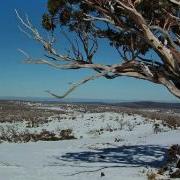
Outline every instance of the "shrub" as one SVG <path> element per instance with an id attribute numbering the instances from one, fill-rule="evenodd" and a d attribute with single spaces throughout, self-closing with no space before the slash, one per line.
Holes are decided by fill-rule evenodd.
<path id="1" fill-rule="evenodd" d="M 20 143 L 25 143 L 31 141 L 35 142 L 38 141 L 55 141 L 62 140 L 75 139 L 74 135 L 72 135 L 72 131 L 71 129 L 61 130 L 60 133 L 57 134 L 44 129 L 39 133 L 35 132 L 34 133 L 28 132 L 30 131 L 26 129 L 24 130 L 19 130 L 16 126 L 10 125 L 8 125 L 4 127 L 1 126 L 0 129 L 0 142 Z"/>

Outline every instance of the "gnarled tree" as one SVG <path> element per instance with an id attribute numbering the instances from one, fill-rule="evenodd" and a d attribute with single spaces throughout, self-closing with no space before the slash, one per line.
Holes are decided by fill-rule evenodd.
<path id="1" fill-rule="evenodd" d="M 51 39 L 47 40 L 41 36 L 37 29 L 32 24 L 28 18 L 24 19 L 17 13 L 19 20 L 26 29 L 20 28 L 26 35 L 34 37 L 34 39 L 42 44 L 47 54 L 41 59 L 33 59 L 21 50 L 27 57 L 27 63 L 45 64 L 60 69 L 77 69 L 86 68 L 94 70 L 97 73 L 93 76 L 90 76 L 75 84 L 63 95 L 59 96 L 49 92 L 52 95 L 61 98 L 66 96 L 78 86 L 96 78 L 103 77 L 111 79 L 123 76 L 127 76 L 147 80 L 155 83 L 164 85 L 176 97 L 180 98 L 180 0 L 90 0 L 48 0 L 47 6 L 49 11 L 42 16 L 42 26 L 52 34 Z M 119 53 L 120 59 L 119 64 L 114 64 L 110 56 L 111 64 L 99 64 L 95 62 L 94 57 L 98 50 L 99 42 L 103 38 Z M 70 48 L 65 55 L 56 50 L 54 44 L 55 42 L 54 31 L 59 29 L 69 42 Z M 149 53 L 157 54 L 157 59 L 149 58 Z M 72 32 L 75 41 L 67 36 Z"/>

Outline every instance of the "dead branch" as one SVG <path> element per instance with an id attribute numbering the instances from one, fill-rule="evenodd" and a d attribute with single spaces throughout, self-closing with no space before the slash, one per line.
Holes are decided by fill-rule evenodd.
<path id="1" fill-rule="evenodd" d="M 92 76 L 86 78 L 82 80 L 77 83 L 76 83 L 69 88 L 63 95 L 59 95 L 55 94 L 48 90 L 49 91 L 45 91 L 47 92 L 51 95 L 55 97 L 55 98 L 59 98 L 60 99 L 64 98 L 72 92 L 78 87 L 88 82 L 89 81 L 94 80 L 103 76 L 107 74 L 109 71 L 104 71 L 106 72 L 102 72 Z"/>
<path id="2" fill-rule="evenodd" d="M 169 0 L 170 2 L 175 4 L 179 6 L 180 6 L 180 1 L 176 0 Z"/>

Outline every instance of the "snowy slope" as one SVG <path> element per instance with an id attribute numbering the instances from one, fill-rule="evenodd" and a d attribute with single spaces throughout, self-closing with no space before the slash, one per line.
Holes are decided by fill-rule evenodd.
<path id="1" fill-rule="evenodd" d="M 63 119 L 52 117 L 52 121 L 37 128 L 32 128 L 31 131 L 41 131 L 41 129 L 45 129 L 56 132 L 57 129 L 63 129 L 72 128 L 74 135 L 79 139 L 54 142 L 34 142 L 23 144 L 12 144 L 4 143 L 0 144 L 0 180 L 96 180 L 100 179 L 109 180 L 143 180 L 147 179 L 146 174 L 147 170 L 151 168 L 155 168 L 161 165 L 164 160 L 164 154 L 169 146 L 173 144 L 180 144 L 180 130 L 172 130 L 162 126 L 157 134 L 154 133 L 153 126 L 154 122 L 143 118 L 137 115 L 132 115 L 112 113 L 92 113 L 84 114 L 75 112 Z M 26 128 L 24 124 L 17 124 L 22 128 L 20 129 Z M 102 171 L 106 175 L 102 177 L 101 176 Z"/>

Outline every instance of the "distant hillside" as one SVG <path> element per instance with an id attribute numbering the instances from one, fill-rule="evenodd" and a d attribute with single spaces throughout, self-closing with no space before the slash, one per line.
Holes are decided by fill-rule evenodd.
<path id="1" fill-rule="evenodd" d="M 141 109 L 148 108 L 146 109 L 152 108 L 159 109 L 163 108 L 164 109 L 179 109 L 180 111 L 180 101 L 179 103 L 167 102 L 161 102 L 143 101 L 136 101 L 132 102 L 128 101 L 119 101 L 119 103 L 117 99 L 117 101 L 105 100 L 101 100 L 95 99 L 97 100 L 82 99 L 78 99 L 74 98 L 70 99 L 61 99 L 61 100 L 53 98 L 39 98 L 23 97 L 17 98 L 19 97 L 2 97 L 4 98 L 0 98 L 0 103 L 7 103 L 10 101 L 34 102 L 38 102 L 46 104 L 67 104 L 65 103 L 72 104 L 80 104 L 99 105 L 106 105 L 123 107 L 134 108 L 138 109 L 143 108 Z"/>
<path id="2" fill-rule="evenodd" d="M 142 102 L 130 102 L 116 103 L 113 105 L 119 106 L 133 108 L 161 108 L 165 109 L 163 108 L 170 109 L 180 109 L 180 103 L 170 103 L 158 102 L 154 102 L 144 101 Z"/>

